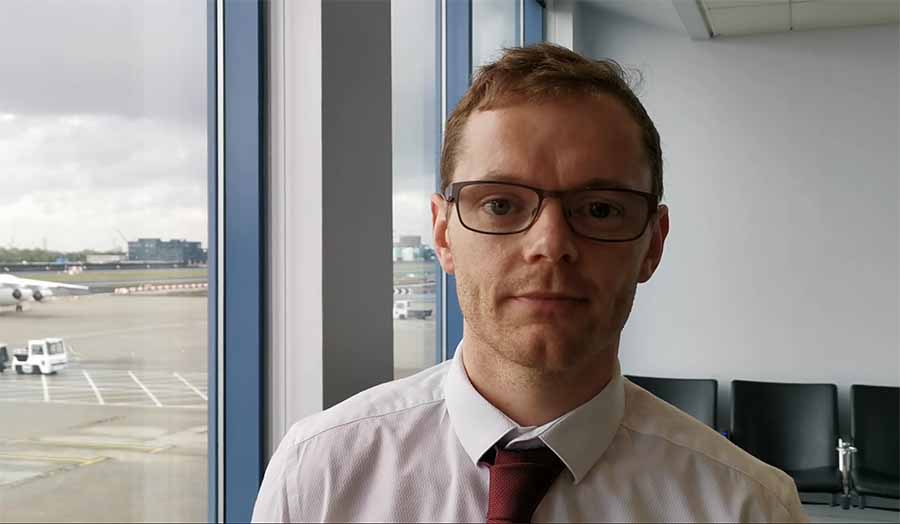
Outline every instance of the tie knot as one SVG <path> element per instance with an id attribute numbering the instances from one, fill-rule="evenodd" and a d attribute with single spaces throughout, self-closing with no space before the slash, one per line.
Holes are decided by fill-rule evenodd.
<path id="1" fill-rule="evenodd" d="M 541 447 L 532 449 L 510 450 L 506 450 L 496 447 L 493 465 L 521 464 L 522 465 L 539 465 L 554 468 L 564 466 L 559 458 L 553 451 L 546 447 Z"/>
<path id="2" fill-rule="evenodd" d="M 562 462 L 553 451 L 545 447 L 526 450 L 504 450 L 497 447 L 495 451 L 493 463 L 490 467 L 490 487 L 487 520 L 488 524 L 520 522 L 530 522 L 532 515 L 551 486 L 564 467 Z"/>

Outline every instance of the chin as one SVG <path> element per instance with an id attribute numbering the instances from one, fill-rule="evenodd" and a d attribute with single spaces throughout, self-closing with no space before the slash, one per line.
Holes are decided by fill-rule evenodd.
<path id="1" fill-rule="evenodd" d="M 594 343 L 589 342 L 594 338 L 581 333 L 580 335 L 566 332 L 558 332 L 552 327 L 545 324 L 537 324 L 516 330 L 514 335 L 502 342 L 503 352 L 507 353 L 506 357 L 526 367 L 547 370 L 565 370 L 579 365 L 594 352 L 598 351 L 601 347 Z"/>

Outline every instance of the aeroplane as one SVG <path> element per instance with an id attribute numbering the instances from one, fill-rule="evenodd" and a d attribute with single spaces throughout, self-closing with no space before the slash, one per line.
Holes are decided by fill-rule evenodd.
<path id="1" fill-rule="evenodd" d="M 85 286 L 22 278 L 7 274 L 0 274 L 0 306 L 7 306 L 16 305 L 16 311 L 23 311 L 22 303 L 31 300 L 39 302 L 59 292 L 63 294 L 74 291 L 89 292 L 89 287 Z"/>

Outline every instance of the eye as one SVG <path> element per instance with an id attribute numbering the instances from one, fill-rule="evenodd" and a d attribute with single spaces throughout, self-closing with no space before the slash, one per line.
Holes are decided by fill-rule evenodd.
<path id="1" fill-rule="evenodd" d="M 490 213 L 497 216 L 501 216 L 506 215 L 512 211 L 512 203 L 507 199 L 496 198 L 489 200 L 483 204 L 483 207 Z"/>
<path id="2" fill-rule="evenodd" d="M 626 214 L 623 208 L 611 203 L 602 201 L 595 201 L 593 202 L 586 202 L 582 205 L 572 210 L 572 214 L 594 219 L 599 220 L 605 220 L 611 218 L 620 218 Z"/>
<path id="3" fill-rule="evenodd" d="M 588 206 L 589 213 L 592 218 L 603 219 L 615 216 L 622 216 L 622 210 L 606 202 L 591 202 Z"/>

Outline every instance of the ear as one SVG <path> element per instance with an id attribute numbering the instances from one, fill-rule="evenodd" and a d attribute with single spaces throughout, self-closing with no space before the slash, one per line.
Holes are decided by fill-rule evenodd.
<path id="1" fill-rule="evenodd" d="M 454 267 L 448 231 L 448 206 L 451 206 L 440 194 L 433 194 L 431 200 L 431 206 L 433 230 L 433 241 L 438 259 L 445 273 L 452 275 L 454 274 Z"/>
<path id="2" fill-rule="evenodd" d="M 669 231 L 669 220 L 668 207 L 664 205 L 660 205 L 654 219 L 650 224 L 652 237 L 651 238 L 650 245 L 641 263 L 638 282 L 643 283 L 647 282 L 653 275 L 661 260 L 666 238 Z"/>

